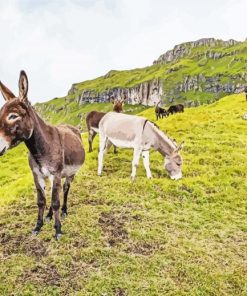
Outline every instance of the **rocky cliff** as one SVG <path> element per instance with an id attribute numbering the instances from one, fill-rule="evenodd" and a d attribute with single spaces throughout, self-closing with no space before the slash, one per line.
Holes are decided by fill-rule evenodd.
<path id="1" fill-rule="evenodd" d="M 232 55 L 236 54 L 236 51 L 229 52 L 225 53 L 221 52 L 222 51 L 217 52 L 217 48 L 221 47 L 219 48 L 225 47 L 223 48 L 231 47 L 234 45 L 241 43 L 232 39 L 231 39 L 227 41 L 211 38 L 204 38 L 196 41 L 188 42 L 177 45 L 171 50 L 170 50 L 163 54 L 156 60 L 152 63 L 157 64 L 168 63 L 173 62 L 179 60 L 179 59 L 190 55 L 192 51 L 192 49 L 202 47 L 208 48 L 207 50 L 202 53 L 202 54 L 207 56 L 207 57 L 215 59 L 220 58 L 226 55 Z"/>
<path id="2" fill-rule="evenodd" d="M 102 102 L 108 102 L 114 99 L 124 99 L 126 103 L 133 104 L 141 104 L 151 106 L 153 106 L 159 99 L 163 94 L 162 84 L 161 84 L 159 79 L 152 79 L 154 80 L 144 82 L 133 87 L 127 88 L 114 88 L 106 90 L 102 92 L 97 92 L 93 90 L 83 90 L 79 93 L 76 88 L 72 87 L 69 92 L 69 95 L 75 95 L 76 102 L 80 105 L 87 103 Z"/>
<path id="3" fill-rule="evenodd" d="M 197 105 L 203 103 L 210 103 L 225 95 L 242 91 L 243 87 L 247 84 L 247 41 L 240 42 L 232 39 L 227 41 L 211 38 L 205 38 L 196 41 L 188 42 L 177 45 L 171 50 L 167 51 L 154 61 L 152 65 L 144 68 L 122 71 L 111 70 L 104 76 L 91 80 L 73 84 L 67 95 L 64 99 L 68 102 L 75 102 L 79 106 L 87 103 L 108 102 L 114 99 L 124 99 L 127 103 L 135 105 L 140 104 L 150 106 L 161 100 L 163 104 L 167 105 L 178 102 L 190 106 Z"/>
<path id="4" fill-rule="evenodd" d="M 140 104 L 152 106 L 160 99 L 163 103 L 168 104 L 178 101 L 191 105 L 191 101 L 208 102 L 217 99 L 223 95 L 241 91 L 241 90 L 247 82 L 247 42 L 239 42 L 232 39 L 227 41 L 211 38 L 205 38 L 196 41 L 183 43 L 175 46 L 174 48 L 161 55 L 158 59 L 153 62 L 153 66 L 127 71 L 111 71 L 104 76 L 88 82 L 74 84 L 69 91 L 68 95 L 72 96 L 78 104 L 82 104 L 96 102 L 108 102 L 113 98 L 124 99 L 131 104 Z"/>

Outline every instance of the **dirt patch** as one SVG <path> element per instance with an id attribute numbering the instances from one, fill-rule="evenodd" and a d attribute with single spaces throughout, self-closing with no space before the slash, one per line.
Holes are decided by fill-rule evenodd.
<path id="1" fill-rule="evenodd" d="M 128 238 L 128 234 L 124 227 L 124 225 L 127 219 L 127 216 L 120 213 L 111 213 L 113 212 L 107 213 L 103 212 L 100 216 L 98 222 L 105 236 L 107 241 L 110 246 L 114 246 Z"/>
<path id="2" fill-rule="evenodd" d="M 128 295 L 127 291 L 122 288 L 118 287 L 116 288 L 114 288 L 113 291 L 114 295 L 117 296 L 127 296 Z"/>
<path id="3" fill-rule="evenodd" d="M 59 287 L 61 284 L 62 278 L 59 273 L 55 265 L 50 265 L 42 266 L 38 265 L 22 274 L 21 278 L 20 276 L 21 282 L 28 282 L 37 283 L 45 285 L 51 285 Z"/>
<path id="4" fill-rule="evenodd" d="M 155 251 L 160 247 L 156 244 L 152 244 L 145 242 L 137 242 L 139 243 L 134 243 L 129 246 L 126 251 L 129 253 L 132 253 L 145 256 L 149 256 L 155 253 Z"/>
<path id="5" fill-rule="evenodd" d="M 88 247 L 89 245 L 88 241 L 84 238 L 82 237 L 78 237 L 77 233 L 76 235 L 75 233 L 73 240 L 71 244 L 71 247 L 79 249 Z M 73 236 L 73 233 L 69 234 L 72 236 Z"/>
<path id="6" fill-rule="evenodd" d="M 96 272 L 98 266 L 94 260 L 92 264 L 91 263 L 87 263 L 81 260 L 66 262 L 64 266 L 58 266 L 52 262 L 52 257 L 51 260 L 46 261 L 46 263 L 42 262 L 37 263 L 33 268 L 22 273 L 22 274 L 17 281 L 21 284 L 30 282 L 40 290 L 44 287 L 51 286 L 61 288 L 58 295 L 62 295 L 66 296 L 81 290 L 83 287 L 83 279 L 87 279 L 91 272 Z"/>
<path id="7" fill-rule="evenodd" d="M 39 259 L 43 257 L 48 255 L 48 250 L 43 241 L 39 239 L 36 237 L 26 237 L 26 238 L 22 245 L 21 246 L 22 252 L 29 256 L 34 256 Z"/>
<path id="8" fill-rule="evenodd" d="M 28 256 L 34 256 L 39 259 L 47 255 L 48 251 L 47 248 L 43 242 L 43 241 L 34 236 L 23 234 L 16 235 L 12 235 L 4 233 L 0 233 L 0 243 L 3 248 L 3 251 L 4 255 L 11 255 L 17 253 L 23 253 Z"/>
<path id="9" fill-rule="evenodd" d="M 83 204 L 88 205 L 96 206 L 99 205 L 104 205 L 105 203 L 103 200 L 99 199 L 92 199 L 88 198 L 83 200 Z"/>
<path id="10" fill-rule="evenodd" d="M 98 264 L 97 260 L 93 259 L 89 261 L 86 262 L 80 259 L 79 259 L 71 261 L 69 264 L 66 264 L 66 272 L 61 279 L 62 284 L 63 288 L 60 294 L 58 295 L 65 295 L 65 296 L 74 294 L 76 291 L 80 291 L 83 287 L 85 285 L 84 280 L 88 278 L 90 273 L 96 273 L 100 265 Z"/>
<path id="11" fill-rule="evenodd" d="M 184 184 L 183 183 L 180 187 L 179 185 L 179 189 L 182 191 L 185 191 L 191 194 L 193 193 L 193 189 L 191 188 L 190 188 Z"/>

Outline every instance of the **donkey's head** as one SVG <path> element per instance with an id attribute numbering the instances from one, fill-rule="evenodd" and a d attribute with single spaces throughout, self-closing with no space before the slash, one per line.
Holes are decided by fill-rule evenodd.
<path id="1" fill-rule="evenodd" d="M 28 81 L 26 73 L 21 70 L 19 80 L 19 95 L 17 98 L 0 80 L 0 89 L 3 96 L 6 102 L 3 106 L 0 111 L 0 155 L 3 155 L 7 150 L 16 146 L 21 142 L 27 140 L 32 135 L 33 127 L 33 121 L 29 114 L 30 106 L 27 98 L 28 86 Z"/>
<path id="2" fill-rule="evenodd" d="M 181 171 L 182 165 L 182 158 L 179 152 L 183 147 L 184 143 L 183 143 L 177 147 L 170 155 L 165 157 L 165 160 L 164 165 L 171 179 L 177 180 L 182 178 L 182 169 Z"/>
<path id="3" fill-rule="evenodd" d="M 123 112 L 123 110 L 124 100 L 117 100 L 117 99 L 113 101 L 113 111 L 119 113 Z"/>

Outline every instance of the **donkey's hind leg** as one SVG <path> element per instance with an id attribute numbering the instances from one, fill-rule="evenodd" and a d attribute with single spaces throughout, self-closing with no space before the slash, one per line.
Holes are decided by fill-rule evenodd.
<path id="1" fill-rule="evenodd" d="M 74 178 L 74 174 L 73 176 L 67 177 L 66 178 L 66 179 L 63 185 L 63 196 L 64 198 L 62 208 L 62 217 L 66 217 L 68 215 L 67 210 L 67 202 L 68 194 L 70 189 L 70 185 Z"/>
<path id="2" fill-rule="evenodd" d="M 62 233 L 61 228 L 61 224 L 59 212 L 60 204 L 59 195 L 61 187 L 61 176 L 59 175 L 55 175 L 52 180 L 52 200 L 51 204 L 53 212 L 55 219 L 55 226 L 54 224 L 55 231 L 55 238 L 58 239 L 61 237 Z"/>
<path id="3" fill-rule="evenodd" d="M 107 140 L 105 152 L 105 153 L 111 148 L 112 144 L 114 148 L 114 154 L 118 153 L 117 152 L 117 147 L 114 145 L 108 140 Z"/>
<path id="4" fill-rule="evenodd" d="M 91 128 L 89 131 L 88 144 L 89 142 L 89 152 L 92 152 L 93 151 L 92 146 L 93 140 L 95 137 L 97 133 L 93 130 Z"/>

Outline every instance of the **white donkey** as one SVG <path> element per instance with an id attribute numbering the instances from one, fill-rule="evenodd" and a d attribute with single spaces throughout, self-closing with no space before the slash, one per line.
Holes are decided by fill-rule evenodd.
<path id="1" fill-rule="evenodd" d="M 142 154 L 144 166 L 147 174 L 147 178 L 152 178 L 152 176 L 149 165 L 149 149 L 153 148 L 162 154 L 165 159 L 164 166 L 171 178 L 176 180 L 182 178 L 181 165 L 182 167 L 182 158 L 178 153 L 182 149 L 183 143 L 179 146 L 170 139 L 153 123 L 143 117 L 112 112 L 108 112 L 102 119 L 99 124 L 100 148 L 98 158 L 98 175 L 101 175 L 103 167 L 103 161 L 104 155 L 111 144 L 113 144 L 118 147 L 129 148 L 133 148 L 134 152 L 132 164 L 132 170 L 131 177 L 133 181 L 136 175 L 136 171 L 139 161 L 140 155 Z"/>

